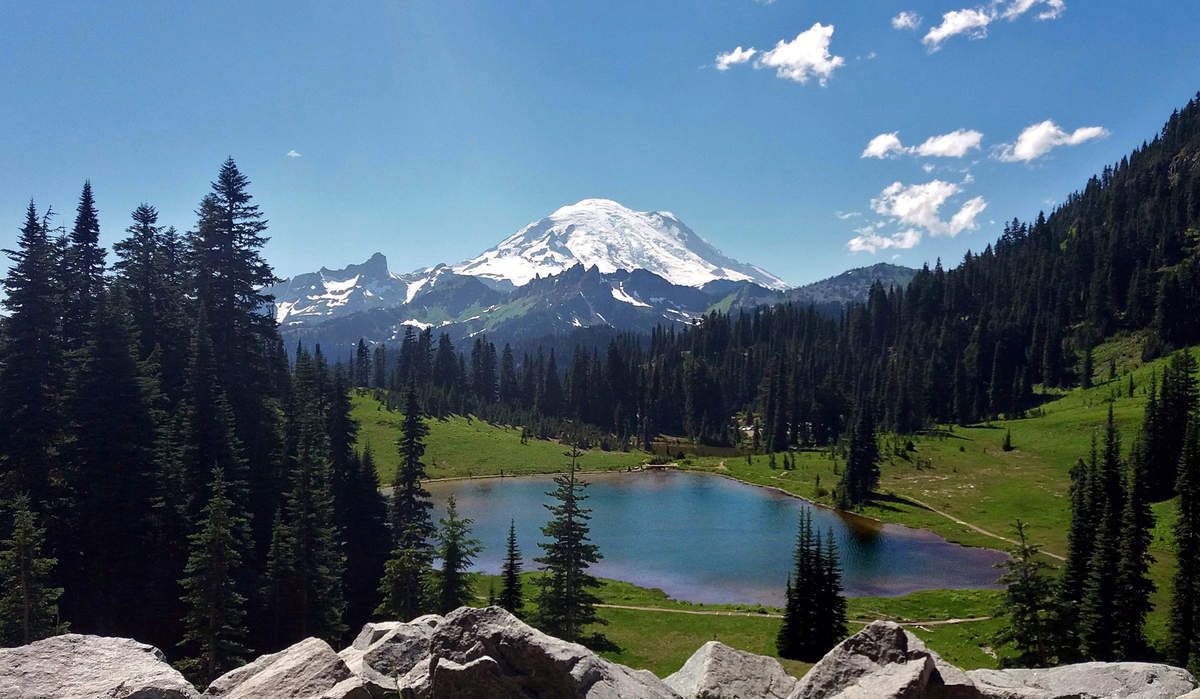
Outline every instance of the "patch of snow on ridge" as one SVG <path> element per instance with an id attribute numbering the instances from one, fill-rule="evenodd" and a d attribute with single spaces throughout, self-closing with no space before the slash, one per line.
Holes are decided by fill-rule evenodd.
<path id="1" fill-rule="evenodd" d="M 643 307 L 648 308 L 651 306 L 631 296 L 623 290 L 623 285 L 620 285 L 612 287 L 611 292 L 614 299 L 638 307 Z"/>
<path id="2" fill-rule="evenodd" d="M 358 283 L 360 275 L 356 275 L 348 280 L 336 281 L 322 280 L 326 292 L 330 294 L 336 294 L 346 292 L 352 290 Z"/>

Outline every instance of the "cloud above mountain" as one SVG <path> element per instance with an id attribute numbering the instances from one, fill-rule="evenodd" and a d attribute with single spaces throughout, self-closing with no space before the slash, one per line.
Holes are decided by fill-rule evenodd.
<path id="1" fill-rule="evenodd" d="M 817 22 L 791 40 L 781 39 L 773 48 L 761 51 L 753 47 L 743 49 L 740 45 L 730 51 L 719 53 L 714 60 L 714 66 L 720 71 L 727 71 L 731 66 L 753 62 L 754 69 L 774 69 L 778 78 L 804 84 L 814 78 L 821 86 L 825 86 L 836 70 L 845 64 L 844 57 L 831 54 L 830 47 L 835 28 L 833 24 L 825 25 Z"/>

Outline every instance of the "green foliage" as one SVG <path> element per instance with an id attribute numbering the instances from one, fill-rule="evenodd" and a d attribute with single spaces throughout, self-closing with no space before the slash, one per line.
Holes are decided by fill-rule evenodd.
<path id="1" fill-rule="evenodd" d="M 439 577 L 438 613 L 445 614 L 459 607 L 469 605 L 473 598 L 473 577 L 470 568 L 481 549 L 479 541 L 471 536 L 472 519 L 460 517 L 455 499 L 452 494 L 447 504 L 446 516 L 439 521 L 437 556 L 441 559 L 442 565 Z"/>
<path id="2" fill-rule="evenodd" d="M 586 571 L 602 557 L 598 548 L 589 538 L 590 509 L 582 506 L 587 497 L 585 493 L 587 484 L 577 478 L 577 461 L 581 452 L 573 446 L 565 455 L 569 460 L 567 472 L 554 478 L 555 489 L 549 493 L 557 502 L 546 506 L 552 518 L 541 530 L 547 541 L 538 543 L 543 553 L 535 559 L 544 575 L 540 578 L 536 624 L 545 632 L 572 642 L 583 641 L 585 627 L 599 622 L 595 605 L 600 602 L 592 591 L 599 587 L 599 581 Z M 587 640 L 595 642 L 601 639 L 594 636 Z"/>
<path id="3" fill-rule="evenodd" d="M 1018 543 L 1010 550 L 1011 558 L 1001 565 L 1006 570 L 1000 581 L 1007 589 L 1003 607 L 1008 620 L 997 635 L 998 642 L 1004 644 L 1011 643 L 1016 649 L 1015 664 L 1022 667 L 1043 667 L 1054 663 L 1061 630 L 1056 623 L 1057 610 L 1048 565 L 1040 555 L 1040 546 L 1029 542 L 1026 535 L 1026 525 L 1018 518 L 1014 528 Z"/>
<path id="4" fill-rule="evenodd" d="M 830 530 L 822 543 L 821 533 L 813 531 L 810 512 L 806 509 L 802 513 L 793 557 L 794 569 L 788 580 L 783 620 L 776 638 L 776 649 L 780 657 L 811 662 L 817 661 L 847 635 L 846 601 L 842 595 L 841 576 L 836 547 Z"/>
<path id="5" fill-rule="evenodd" d="M 12 514 L 7 527 L 11 534 L 0 543 L 0 646 L 22 645 L 66 631 L 66 624 L 60 622 L 58 602 L 63 590 L 52 585 L 57 560 L 44 555 L 45 531 L 38 525 L 28 497 L 20 495 L 13 498 L 6 509 Z"/>
<path id="6" fill-rule="evenodd" d="M 524 598 L 521 581 L 522 561 L 521 553 L 518 545 L 514 519 L 510 521 L 510 527 L 506 541 L 505 557 L 501 573 L 502 585 L 501 592 L 496 601 L 503 608 L 519 616 L 523 616 L 524 604 Z"/>
<path id="7" fill-rule="evenodd" d="M 248 531 L 244 516 L 238 513 L 228 495 L 228 485 L 220 468 L 214 468 L 209 489 L 211 494 L 196 529 L 189 538 L 190 550 L 183 578 L 179 581 L 185 606 L 184 633 L 180 646 L 188 657 L 179 666 L 201 685 L 246 662 L 250 650 L 245 645 L 247 634 L 244 621 L 246 597 L 238 591 L 238 571 L 243 562 L 241 552 L 247 544 Z"/>

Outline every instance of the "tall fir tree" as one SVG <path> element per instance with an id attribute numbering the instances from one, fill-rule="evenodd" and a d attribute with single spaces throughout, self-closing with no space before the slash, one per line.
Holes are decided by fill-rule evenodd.
<path id="1" fill-rule="evenodd" d="M 228 494 L 228 486 L 219 467 L 213 470 L 209 489 L 210 495 L 194 531 L 189 538 L 189 556 L 180 584 L 185 609 L 184 624 L 185 631 L 180 645 L 187 658 L 180 665 L 197 683 L 203 685 L 245 662 L 249 654 L 246 642 L 245 612 L 246 598 L 238 589 L 237 570 L 242 564 L 242 550 L 246 523 Z"/>
<path id="2" fill-rule="evenodd" d="M 1115 605 L 1118 610 L 1115 655 L 1124 660 L 1135 660 L 1147 657 L 1148 645 L 1144 632 L 1145 619 L 1153 609 L 1152 596 L 1157 587 L 1150 576 L 1150 568 L 1154 560 L 1150 552 L 1155 519 L 1150 507 L 1150 484 L 1147 471 L 1139 449 L 1135 446 L 1129 466 L 1121 524 L 1121 535 Z"/>
<path id="3" fill-rule="evenodd" d="M 8 538 L 0 542 L 0 646 L 22 645 L 63 632 L 67 626 L 60 621 L 58 602 L 63 590 L 52 585 L 57 561 L 45 554 L 45 530 L 41 528 L 26 496 L 22 494 L 14 497 L 6 508 L 11 518 L 5 529 L 10 532 Z"/>
<path id="4" fill-rule="evenodd" d="M 1188 427 L 1178 468 L 1176 487 L 1178 492 L 1177 517 L 1174 528 L 1176 562 L 1169 618 L 1168 645 L 1168 657 L 1174 665 L 1195 669 L 1200 666 L 1200 573 L 1200 420 L 1194 418 Z"/>
<path id="5" fill-rule="evenodd" d="M 481 549 L 480 542 L 471 535 L 472 519 L 459 516 L 455 499 L 452 494 L 448 499 L 445 517 L 440 520 L 437 535 L 438 546 L 437 553 L 442 565 L 439 577 L 438 612 L 444 614 L 471 603 L 474 593 L 473 587 L 474 577 L 470 572 L 470 568 Z"/>
<path id="6" fill-rule="evenodd" d="M 856 506 L 865 502 L 878 484 L 880 476 L 879 462 L 880 458 L 874 420 L 869 409 L 861 409 L 849 442 L 847 462 L 838 487 L 838 495 L 843 505 Z"/>
<path id="7" fill-rule="evenodd" d="M 429 584 L 432 570 L 433 548 L 431 540 L 434 531 L 430 513 L 432 508 L 429 495 L 421 483 L 426 476 L 423 458 L 425 448 L 424 439 L 428 433 L 414 383 L 410 382 L 406 395 L 404 420 L 398 444 L 401 459 L 393 485 L 389 516 L 392 533 L 392 550 L 380 586 L 382 601 L 376 613 L 407 621 L 427 611 L 430 606 Z"/>
<path id="8" fill-rule="evenodd" d="M 500 594 L 497 599 L 498 605 L 518 616 L 524 616 L 524 596 L 522 588 L 521 575 L 523 561 L 518 543 L 514 519 L 510 521 L 510 526 L 506 541 L 505 556 L 501 571 L 502 585 Z"/>
<path id="9" fill-rule="evenodd" d="M 1120 570 L 1121 520 L 1124 509 L 1124 482 L 1119 437 L 1110 403 L 1103 450 L 1093 484 L 1093 506 L 1096 512 L 1095 537 L 1080 607 L 1079 630 L 1083 655 L 1096 660 L 1110 660 L 1116 657 L 1118 650 L 1116 608 Z"/>
<path id="10" fill-rule="evenodd" d="M 555 489 L 549 493 L 556 503 L 544 505 L 551 514 L 551 520 L 541 529 L 546 541 L 538 543 L 543 554 L 535 559 L 543 574 L 539 581 L 537 625 L 545 632 L 571 642 L 601 642 L 597 634 L 585 639 L 584 632 L 589 625 L 605 623 L 596 615 L 596 606 L 600 601 L 593 592 L 601 583 L 588 572 L 589 567 L 603 558 L 598 547 L 589 537 L 591 510 L 581 505 L 587 498 L 586 491 L 587 483 L 577 478 L 578 459 L 583 453 L 573 445 L 565 454 L 569 461 L 567 471 L 554 479 Z"/>
<path id="11" fill-rule="evenodd" d="M 15 250 L 4 250 L 14 263 L 4 281 L 4 306 L 8 310 L 0 366 L 0 499 L 22 493 L 29 496 L 32 507 L 40 508 L 53 498 L 52 483 L 60 479 L 57 475 L 59 439 L 63 429 L 62 398 L 64 374 L 59 331 L 60 296 L 56 276 L 56 249 L 47 232 L 49 213 L 41 219 L 31 200 Z"/>
<path id="12" fill-rule="evenodd" d="M 67 351 L 79 350 L 86 341 L 85 336 L 92 322 L 98 297 L 105 286 L 104 272 L 106 251 L 99 244 L 100 224 L 90 181 L 85 181 L 77 208 L 75 221 L 69 233 L 68 244 L 63 265 L 65 276 L 61 281 L 63 292 L 63 342 Z"/>
<path id="13" fill-rule="evenodd" d="M 1029 541 L 1027 535 L 1027 525 L 1018 518 L 1014 528 L 1017 540 L 1010 552 L 1010 558 L 1001 565 L 1005 571 L 1000 581 L 1006 588 L 1004 607 L 1006 620 L 996 636 L 1000 643 L 1013 645 L 1018 653 L 1014 663 L 1021 667 L 1044 667 L 1054 663 L 1059 630 L 1055 628 L 1056 613 L 1053 586 L 1047 565 L 1040 555 L 1040 546 Z"/>

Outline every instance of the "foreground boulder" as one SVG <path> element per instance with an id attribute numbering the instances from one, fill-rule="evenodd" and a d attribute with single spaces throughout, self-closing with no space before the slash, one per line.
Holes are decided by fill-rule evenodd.
<path id="1" fill-rule="evenodd" d="M 339 654 L 353 674 L 357 676 L 365 689 L 373 697 L 383 698 L 395 696 L 397 691 L 397 679 L 405 675 L 430 653 L 432 631 L 442 620 L 442 616 L 426 615 L 408 623 L 392 622 L 367 623 L 350 647 Z"/>
<path id="2" fill-rule="evenodd" d="M 502 697 L 583 697 L 589 699 L 678 699 L 679 695 L 650 672 L 634 670 L 603 659 L 581 645 L 560 640 L 534 629 L 499 607 L 479 609 L 465 607 L 452 612 L 431 627 L 429 655 L 396 680 L 396 693 L 418 699 L 434 697 L 460 697 L 464 699 Z"/>
<path id="3" fill-rule="evenodd" d="M 277 653 L 261 656 L 249 664 L 231 671 L 213 681 L 206 690 L 204 697 L 221 697 L 225 699 L 283 699 L 320 697 L 351 677 L 352 673 L 342 658 L 323 639 L 307 638 Z M 344 687 L 348 692 L 354 687 Z"/>
<path id="4" fill-rule="evenodd" d="M 42 640 L 25 646 L 0 650 L 0 697 L 7 699 L 94 699 L 98 697 L 109 699 L 195 699 L 200 695 L 181 674 L 165 662 L 164 656 L 157 648 L 128 639 L 75 634 L 66 634 Z"/>
<path id="5" fill-rule="evenodd" d="M 990 699 L 1152 699 L 1180 697 L 1191 692 L 1198 685 L 1190 673 L 1182 669 L 1160 664 L 1125 662 L 1112 663 L 1090 662 L 1045 669 L 976 670 L 965 673 L 974 681 L 980 696 Z"/>
<path id="6" fill-rule="evenodd" d="M 905 699 L 923 697 L 954 699 L 980 697 L 973 683 L 962 671 L 946 662 L 903 628 L 892 622 L 876 621 L 838 645 L 816 664 L 798 684 L 790 699 L 823 699 L 829 697 L 844 699 Z"/>
<path id="7" fill-rule="evenodd" d="M 734 649 L 715 640 L 706 643 L 689 658 L 681 669 L 664 680 L 665 684 L 686 699 L 787 699 L 797 684 L 797 680 L 789 675 L 777 660 Z"/>

